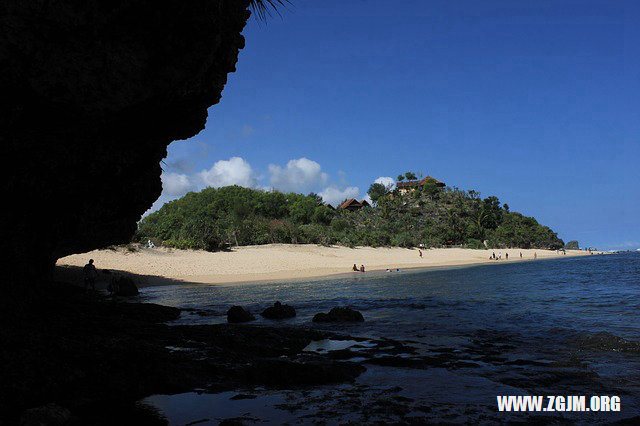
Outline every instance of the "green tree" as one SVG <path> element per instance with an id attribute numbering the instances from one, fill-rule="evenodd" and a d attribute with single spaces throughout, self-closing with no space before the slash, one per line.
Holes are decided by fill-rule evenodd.
<path id="1" fill-rule="evenodd" d="M 405 175 L 406 179 L 409 180 L 415 180 L 417 179 L 416 175 L 412 172 L 406 172 Z"/>
<path id="2" fill-rule="evenodd" d="M 403 181 L 405 178 L 405 176 L 403 175 L 398 175 L 397 177 L 397 181 Z"/>
<path id="3" fill-rule="evenodd" d="M 377 203 L 380 198 L 385 196 L 388 192 L 387 188 L 382 184 L 380 183 L 374 183 L 372 184 L 371 184 L 367 192 L 367 193 L 371 199 L 374 203 Z"/>
<path id="4" fill-rule="evenodd" d="M 334 210 L 324 205 L 316 207 L 312 216 L 312 222 L 317 224 L 328 225 L 331 221 L 334 215 Z"/>
<path id="5" fill-rule="evenodd" d="M 323 200 L 321 196 L 313 192 L 311 192 L 306 196 L 310 198 L 311 198 L 316 201 L 316 202 L 320 204 L 323 203 Z"/>
<path id="6" fill-rule="evenodd" d="M 306 224 L 310 223 L 317 206 L 317 202 L 312 198 L 306 197 L 302 197 L 292 203 L 289 209 L 289 216 L 295 223 Z"/>

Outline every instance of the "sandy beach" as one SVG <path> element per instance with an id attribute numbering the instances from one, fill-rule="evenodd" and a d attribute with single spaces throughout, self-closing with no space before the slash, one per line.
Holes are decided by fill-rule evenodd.
<path id="1" fill-rule="evenodd" d="M 139 276 L 139 284 L 143 286 L 162 285 L 178 282 L 209 284 L 238 284 L 256 282 L 312 278 L 351 273 L 352 264 L 365 265 L 367 272 L 391 269 L 423 268 L 485 264 L 503 264 L 509 262 L 534 260 L 534 252 L 539 260 L 561 257 L 588 256 L 584 251 L 567 251 L 565 255 L 550 250 L 526 249 L 490 250 L 479 250 L 456 248 L 422 250 L 424 257 L 419 257 L 419 249 L 358 247 L 358 248 L 275 244 L 269 245 L 237 247 L 228 252 L 213 252 L 159 248 L 143 248 L 133 253 L 123 248 L 100 250 L 68 256 L 58 260 L 57 265 L 81 267 L 90 259 L 94 259 L 97 268 L 131 273 Z M 493 252 L 502 254 L 502 260 L 489 260 Z"/>

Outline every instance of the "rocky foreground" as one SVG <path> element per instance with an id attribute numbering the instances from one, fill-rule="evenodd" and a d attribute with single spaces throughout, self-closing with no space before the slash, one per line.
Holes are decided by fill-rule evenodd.
<path id="1" fill-rule="evenodd" d="M 79 288 L 61 283 L 55 283 L 36 291 L 15 290 L 1 301 L 0 356 L 0 418 L 9 423 L 46 416 L 63 418 L 67 424 L 114 424 L 124 419 L 163 424 L 165 420 L 136 405 L 135 401 L 152 394 L 185 392 L 198 388 L 207 391 L 215 391 L 260 385 L 272 388 L 294 387 L 351 381 L 366 369 L 359 364 L 331 359 L 326 356 L 301 351 L 312 341 L 327 338 L 328 334 L 310 329 L 279 327 L 256 327 L 229 324 L 219 325 L 171 326 L 163 324 L 180 316 L 180 309 L 151 304 L 116 302 L 95 294 L 87 295 Z"/>

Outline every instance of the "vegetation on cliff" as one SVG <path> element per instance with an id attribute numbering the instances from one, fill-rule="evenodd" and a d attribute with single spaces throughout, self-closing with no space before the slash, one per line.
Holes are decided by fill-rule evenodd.
<path id="1" fill-rule="evenodd" d="M 197 193 L 192 192 L 177 200 L 165 204 L 162 208 L 146 217 L 139 224 L 135 239 L 144 241 L 151 239 L 169 247 L 216 250 L 235 245 L 255 245 L 273 243 L 307 243 L 328 245 L 335 244 L 347 246 L 397 246 L 401 247 L 459 245 L 472 248 L 492 248 L 509 247 L 558 249 L 564 245 L 555 232 L 530 217 L 511 211 L 494 196 L 482 199 L 477 191 L 463 191 L 456 188 L 442 188 L 428 184 L 405 193 L 373 183 L 368 192 L 375 205 L 354 211 L 333 208 L 324 204 L 319 196 L 256 190 L 235 186 L 205 189 Z"/>

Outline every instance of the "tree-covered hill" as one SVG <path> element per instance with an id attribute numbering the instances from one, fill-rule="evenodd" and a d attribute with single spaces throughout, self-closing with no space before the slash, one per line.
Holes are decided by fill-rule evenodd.
<path id="1" fill-rule="evenodd" d="M 392 191 L 380 184 L 373 184 L 368 191 L 375 206 L 349 211 L 324 205 L 320 196 L 256 190 L 235 186 L 219 188 L 207 188 L 197 193 L 190 193 L 179 199 L 166 204 L 160 209 L 144 218 L 139 224 L 136 239 L 144 241 L 149 238 L 171 247 L 216 250 L 235 245 L 250 245 L 274 243 L 290 243 L 337 244 L 347 246 L 390 246 L 413 247 L 423 244 L 427 247 L 437 247 L 445 245 L 461 245 L 472 248 L 490 248 L 511 247 L 560 249 L 564 244 L 551 229 L 538 223 L 535 219 L 509 210 L 508 206 L 492 196 L 482 199 L 478 192 L 447 188 L 441 188 L 428 182 L 423 186 L 409 192 Z"/>

